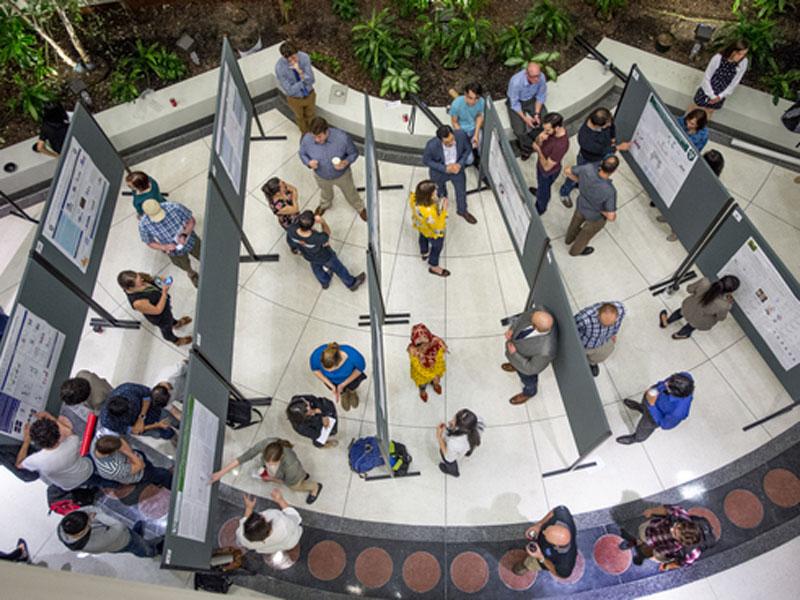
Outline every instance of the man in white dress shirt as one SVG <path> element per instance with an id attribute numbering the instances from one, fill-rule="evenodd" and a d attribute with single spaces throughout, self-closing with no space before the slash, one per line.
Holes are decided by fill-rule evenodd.
<path id="1" fill-rule="evenodd" d="M 271 494 L 273 501 L 278 504 L 280 510 L 276 509 L 268 509 L 259 513 L 254 512 L 256 501 L 254 496 L 244 495 L 245 512 L 236 531 L 236 537 L 238 545 L 261 554 L 273 554 L 278 552 L 292 550 L 299 542 L 302 534 L 301 517 L 297 510 L 289 506 L 278 489 L 274 489 Z"/>

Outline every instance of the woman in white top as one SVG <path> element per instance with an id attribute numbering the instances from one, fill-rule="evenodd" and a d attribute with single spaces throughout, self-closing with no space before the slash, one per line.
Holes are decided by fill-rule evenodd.
<path id="1" fill-rule="evenodd" d="M 689 110 L 696 108 L 701 108 L 707 113 L 709 120 L 714 111 L 721 109 L 727 97 L 731 95 L 740 82 L 748 66 L 748 61 L 746 57 L 748 52 L 748 43 L 743 40 L 736 40 L 713 56 L 706 69 L 701 86 L 696 92 Z"/>
<path id="2" fill-rule="evenodd" d="M 445 474 L 456 477 L 460 476 L 457 461 L 466 456 L 470 456 L 474 450 L 481 443 L 480 432 L 485 428 L 483 423 L 471 410 L 463 409 L 456 413 L 455 417 L 448 423 L 440 423 L 437 427 L 437 438 L 442 461 L 439 465 L 439 469 Z"/>
<path id="3" fill-rule="evenodd" d="M 273 554 L 280 551 L 289 551 L 299 543 L 302 534 L 301 517 L 297 510 L 289 506 L 278 489 L 274 489 L 271 494 L 273 501 L 277 503 L 280 509 L 268 509 L 259 513 L 254 512 L 256 501 L 255 496 L 244 495 L 245 512 L 236 532 L 236 537 L 238 545 L 262 554 Z"/>

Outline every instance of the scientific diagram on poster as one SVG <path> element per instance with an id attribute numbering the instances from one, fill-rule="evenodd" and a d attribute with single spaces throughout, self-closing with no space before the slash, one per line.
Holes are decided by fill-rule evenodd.
<path id="1" fill-rule="evenodd" d="M 29 422 L 34 414 L 45 409 L 46 404 L 65 339 L 64 334 L 20 304 L 17 304 L 13 318 L 3 338 L 4 342 L 0 355 L 0 431 L 18 440 L 22 439 L 24 425 Z"/>
<path id="2" fill-rule="evenodd" d="M 670 113 L 651 92 L 640 117 L 631 140 L 630 154 L 653 186 L 667 207 L 671 206 L 689 174 L 698 156 L 696 149 L 676 123 Z"/>
<path id="3" fill-rule="evenodd" d="M 508 166 L 498 140 L 496 131 L 492 130 L 490 140 L 490 151 L 488 163 L 488 169 L 504 215 L 512 232 L 515 244 L 520 255 L 522 254 L 531 218 L 525 203 L 519 192 Z"/>
<path id="4" fill-rule="evenodd" d="M 214 469 L 214 462 L 219 430 L 219 420 L 217 416 L 192 395 L 187 400 L 182 427 L 187 428 L 181 433 L 188 441 L 188 448 L 184 446 L 181 462 L 178 466 L 178 490 L 176 502 L 176 513 L 173 526 L 173 534 L 200 542 L 205 542 L 209 517 L 211 493 L 210 476 Z"/>
<path id="5" fill-rule="evenodd" d="M 718 275 L 734 275 L 740 279 L 740 287 L 734 294 L 735 301 L 764 340 L 783 368 L 788 371 L 800 363 L 800 302 L 768 257 L 753 238 L 749 238 L 720 270 Z"/>
<path id="6" fill-rule="evenodd" d="M 216 131 L 215 151 L 226 171 L 236 193 L 240 192 L 243 158 L 246 141 L 245 137 L 246 129 L 247 111 L 245 103 L 238 90 L 227 64 L 222 62 L 222 89 L 220 107 L 221 113 L 219 122 L 221 126 Z"/>
<path id="7" fill-rule="evenodd" d="M 45 221 L 43 235 L 85 274 L 87 271 L 100 217 L 109 187 L 109 181 L 97 167 L 92 159 L 73 136 L 62 160 L 62 167 L 55 185 L 55 189 Z"/>

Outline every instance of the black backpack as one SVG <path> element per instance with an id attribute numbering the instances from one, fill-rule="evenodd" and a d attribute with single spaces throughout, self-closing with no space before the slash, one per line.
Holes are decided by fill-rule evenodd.
<path id="1" fill-rule="evenodd" d="M 788 130 L 796 133 L 800 133 L 800 101 L 798 101 L 783 113 L 781 120 L 783 124 Z"/>
<path id="2" fill-rule="evenodd" d="M 405 445 L 396 441 L 390 441 L 390 463 L 393 471 L 399 475 L 405 475 L 408 471 L 413 457 L 409 454 Z"/>
<path id="3" fill-rule="evenodd" d="M 214 593 L 227 594 L 232 582 L 230 576 L 222 574 L 209 572 L 196 572 L 194 575 L 194 589 Z"/>
<path id="4" fill-rule="evenodd" d="M 263 416 L 253 405 L 250 401 L 245 399 L 241 400 L 231 397 L 228 403 L 226 424 L 236 430 L 241 429 L 263 422 Z M 254 421 L 254 413 L 258 418 Z"/>

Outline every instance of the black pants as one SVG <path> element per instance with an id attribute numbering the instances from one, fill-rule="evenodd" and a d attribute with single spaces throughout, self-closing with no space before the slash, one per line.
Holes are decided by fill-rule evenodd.
<path id="1" fill-rule="evenodd" d="M 676 333 L 682 336 L 690 337 L 693 332 L 696 328 L 687 323 Z M 667 323 L 670 324 L 683 318 L 682 308 L 679 308 L 670 315 L 667 319 Z"/>
<path id="2" fill-rule="evenodd" d="M 649 438 L 658 427 L 657 423 L 653 419 L 648 408 L 649 404 L 646 399 L 646 394 L 641 401 L 641 410 L 642 416 L 637 424 L 636 429 L 633 435 L 636 442 L 642 442 Z"/>
<path id="3" fill-rule="evenodd" d="M 16 549 L 8 553 L 0 552 L 0 560 L 15 562 L 23 562 L 27 559 L 22 558 L 23 551 L 18 546 Z"/>
<path id="4" fill-rule="evenodd" d="M 461 474 L 458 467 L 457 461 L 449 462 L 445 459 L 443 455 L 440 450 L 440 456 L 442 460 L 441 464 L 443 469 L 447 474 L 452 475 L 457 477 Z"/>

